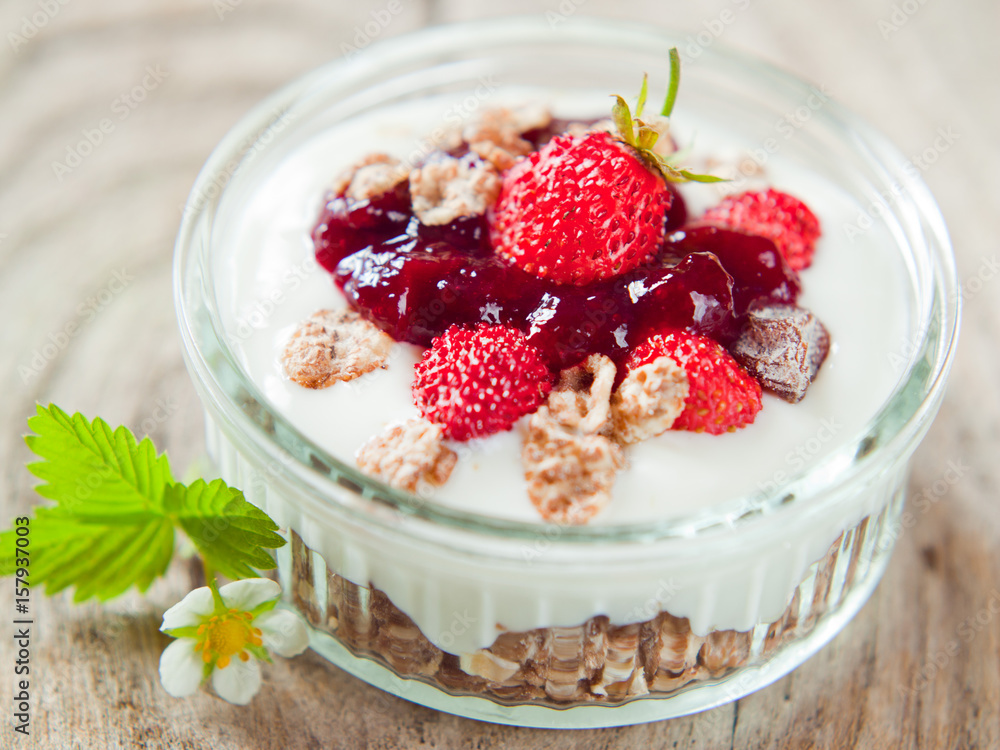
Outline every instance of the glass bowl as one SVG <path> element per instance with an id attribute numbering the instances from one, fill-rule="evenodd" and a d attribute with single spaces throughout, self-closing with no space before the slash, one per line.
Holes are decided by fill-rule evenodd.
<path id="1" fill-rule="evenodd" d="M 885 138 L 824 96 L 781 145 L 781 160 L 806 167 L 846 192 L 869 222 L 884 226 L 899 252 L 908 283 L 909 327 L 898 384 L 863 429 L 829 450 L 821 461 L 762 490 L 684 515 L 640 524 L 555 526 L 480 516 L 399 491 L 367 476 L 302 435 L 249 377 L 237 350 L 238 337 L 220 302 L 227 234 L 257 185 L 308 139 L 380 107 L 430 96 L 475 97 L 480 87 L 577 95 L 633 91 L 639 71 L 663 71 L 670 46 L 684 47 L 682 36 L 647 27 L 575 18 L 555 26 L 534 18 L 441 27 L 375 45 L 355 57 L 326 65 L 264 101 L 226 136 L 204 166 L 187 201 L 176 247 L 175 298 L 187 366 L 205 408 L 208 449 L 223 477 L 279 522 L 290 543 L 278 552 L 278 574 L 290 605 L 308 618 L 314 650 L 364 681 L 417 703 L 476 719 L 524 726 L 591 727 L 625 725 L 684 715 L 736 699 L 780 678 L 828 642 L 861 607 L 881 577 L 898 533 L 910 458 L 939 408 L 958 330 L 958 297 L 953 257 L 943 220 L 928 190 Z M 685 110 L 709 121 L 725 122 L 743 149 L 765 147 L 777 121 L 821 93 L 786 73 L 716 45 L 687 54 L 680 99 Z"/>

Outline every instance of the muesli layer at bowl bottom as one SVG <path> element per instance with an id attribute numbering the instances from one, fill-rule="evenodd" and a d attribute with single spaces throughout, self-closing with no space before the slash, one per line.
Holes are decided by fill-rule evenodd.
<path id="1" fill-rule="evenodd" d="M 550 704 L 560 706 L 591 702 L 620 703 L 643 696 L 665 696 L 702 681 L 723 679 L 743 667 L 758 665 L 772 657 L 784 644 L 804 638 L 823 616 L 834 611 L 843 598 L 872 572 L 874 558 L 888 553 L 886 527 L 898 512 L 899 498 L 876 516 L 869 516 L 837 538 L 825 556 L 812 565 L 780 618 L 745 631 L 715 630 L 701 637 L 691 631 L 688 620 L 663 611 L 645 621 L 626 624 L 611 623 L 605 615 L 596 616 L 575 627 L 549 627 L 520 632 L 502 631 L 491 646 L 472 653 L 453 654 L 436 647 L 384 593 L 373 586 L 359 586 L 334 573 L 294 530 L 291 534 L 291 570 L 283 572 L 292 602 L 315 628 L 333 636 L 358 656 L 374 659 L 401 676 L 430 683 L 453 695 L 479 695 L 503 704 Z"/>

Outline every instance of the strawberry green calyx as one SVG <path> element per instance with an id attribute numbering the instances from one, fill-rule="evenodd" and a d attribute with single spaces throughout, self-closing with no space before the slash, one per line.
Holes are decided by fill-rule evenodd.
<path id="1" fill-rule="evenodd" d="M 669 137 L 670 118 L 676 98 L 680 76 L 680 59 L 676 47 L 670 50 L 670 80 L 661 114 L 648 122 L 641 119 L 647 96 L 648 76 L 644 75 L 637 102 L 634 117 L 625 99 L 615 95 L 616 102 L 612 109 L 612 115 L 620 140 L 635 149 L 644 162 L 670 182 L 684 182 L 689 181 L 707 183 L 722 182 L 724 178 L 696 173 L 675 167 L 676 151 L 664 156 L 653 149 L 661 137 Z"/>

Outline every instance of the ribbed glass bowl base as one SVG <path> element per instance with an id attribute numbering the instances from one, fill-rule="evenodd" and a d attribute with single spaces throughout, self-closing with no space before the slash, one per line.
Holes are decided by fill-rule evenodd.
<path id="1" fill-rule="evenodd" d="M 410 701 L 464 717 L 512 725 L 548 728 L 589 728 L 631 725 L 691 714 L 733 701 L 776 681 L 809 658 L 838 633 L 866 602 L 886 568 L 903 502 L 902 492 L 877 516 L 868 518 L 839 537 L 824 558 L 811 566 L 779 621 L 759 624 L 749 631 L 714 631 L 703 637 L 691 632 L 686 621 L 663 612 L 645 622 L 617 626 L 598 616 L 576 628 L 550 628 L 502 636 L 491 650 L 508 657 L 526 642 L 533 646 L 520 664 L 501 657 L 497 661 L 513 665 L 492 681 L 462 671 L 470 657 L 444 652 L 429 643 L 416 626 L 378 590 L 352 584 L 331 571 L 294 531 L 279 557 L 278 576 L 293 606 L 310 622 L 312 647 L 331 662 L 368 683 Z M 617 670 L 613 683 L 605 673 Z"/>

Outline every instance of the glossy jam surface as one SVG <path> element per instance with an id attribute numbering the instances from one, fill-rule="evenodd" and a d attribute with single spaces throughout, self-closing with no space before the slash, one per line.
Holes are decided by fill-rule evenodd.
<path id="1" fill-rule="evenodd" d="M 555 369 L 571 366 L 592 353 L 603 353 L 618 361 L 650 334 L 665 327 L 686 329 L 728 343 L 737 336 L 747 307 L 759 300 L 794 302 L 800 290 L 797 275 L 788 268 L 770 240 L 706 226 L 676 229 L 686 221 L 685 203 L 677 190 L 667 219 L 668 239 L 652 262 L 613 279 L 582 286 L 561 285 L 530 275 L 495 255 L 490 247 L 485 217 L 464 217 L 444 226 L 424 226 L 411 213 L 406 183 L 370 202 L 330 197 L 312 234 L 318 262 L 332 274 L 351 305 L 397 340 L 426 346 L 452 324 L 503 323 L 521 329 Z"/>

